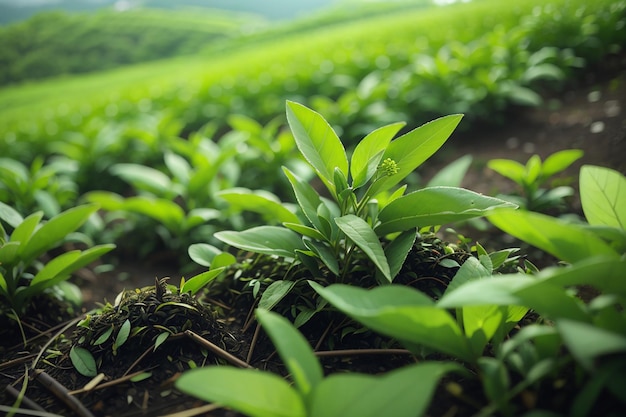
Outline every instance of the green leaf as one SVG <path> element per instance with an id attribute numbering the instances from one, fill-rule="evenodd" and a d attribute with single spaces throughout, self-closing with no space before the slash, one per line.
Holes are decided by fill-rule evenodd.
<path id="1" fill-rule="evenodd" d="M 153 350 L 154 351 L 162 344 L 165 342 L 170 335 L 170 333 L 168 332 L 162 332 L 156 338 Z"/>
<path id="2" fill-rule="evenodd" d="M 323 377 L 322 368 L 311 347 L 307 341 L 293 326 L 287 319 L 275 313 L 261 309 L 256 309 L 257 318 L 272 341 L 293 379 L 296 387 L 305 400 L 309 394 L 321 381 Z"/>
<path id="3" fill-rule="evenodd" d="M 524 187 L 524 182 L 526 175 L 526 167 L 522 164 L 516 161 L 507 159 L 493 159 L 487 162 L 487 166 L 494 171 L 503 176 L 510 179 L 519 185 Z"/>
<path id="4" fill-rule="evenodd" d="M 88 204 L 69 209 L 54 217 L 44 224 L 34 233 L 26 246 L 21 246 L 20 251 L 20 255 L 23 260 L 27 264 L 45 252 L 51 249 L 61 242 L 67 235 L 80 227 L 88 218 L 93 213 L 99 208 L 94 204 Z"/>
<path id="5" fill-rule="evenodd" d="M 543 178 L 547 178 L 561 172 L 570 166 L 574 162 L 582 157 L 584 153 L 582 150 L 574 149 L 568 149 L 553 153 L 547 157 L 542 166 L 541 175 Z"/>
<path id="6" fill-rule="evenodd" d="M 107 330 L 98 337 L 93 343 L 95 346 L 100 345 L 108 340 L 112 334 L 113 330 L 113 326 L 110 326 Z"/>
<path id="7" fill-rule="evenodd" d="M 164 155 L 164 161 L 169 170 L 176 179 L 182 184 L 188 184 L 190 178 L 192 173 L 192 168 L 188 161 L 181 156 L 170 151 L 166 151 Z"/>
<path id="8" fill-rule="evenodd" d="M 334 194 L 335 188 L 333 181 L 333 174 L 336 167 L 347 177 L 348 173 L 348 162 L 345 150 L 340 140 L 332 128 L 320 114 L 298 103 L 287 101 L 287 119 L 298 148 L 307 161 L 311 164 L 330 191 Z"/>
<path id="9" fill-rule="evenodd" d="M 461 157 L 447 165 L 431 178 L 427 185 L 428 187 L 441 186 L 460 187 L 465 175 L 471 164 L 473 159 L 471 155 L 466 155 Z"/>
<path id="10" fill-rule="evenodd" d="M 405 123 L 401 122 L 388 125 L 377 129 L 373 131 L 360 141 L 355 148 L 351 158 L 350 171 L 352 178 L 352 187 L 356 189 L 362 186 L 370 180 L 376 172 L 385 150 L 393 138 L 401 128 L 405 126 Z"/>
<path id="11" fill-rule="evenodd" d="M 270 310 L 284 298 L 291 290 L 294 286 L 296 282 L 295 281 L 281 280 L 277 280 L 270 284 L 267 288 L 263 293 L 259 302 L 259 309 Z"/>
<path id="12" fill-rule="evenodd" d="M 240 369 L 222 366 L 198 368 L 186 372 L 175 382 L 176 388 L 185 393 L 208 402 L 214 402 L 234 409 L 251 417 L 306 417 L 306 412 L 304 404 L 298 392 L 289 385 L 284 379 L 274 374 L 248 369 Z M 242 387 L 253 387 L 242 394 Z"/>
<path id="13" fill-rule="evenodd" d="M 484 267 L 476 257 L 469 257 L 461 266 L 452 279 L 446 289 L 444 294 L 452 291 L 468 282 L 474 281 L 480 279 L 491 276 L 491 271 Z"/>
<path id="14" fill-rule="evenodd" d="M 309 248 L 328 268 L 331 272 L 337 276 L 339 276 L 340 272 L 339 262 L 336 255 L 330 247 L 321 242 L 307 239 L 303 240 L 303 241 L 307 248 Z"/>
<path id="15" fill-rule="evenodd" d="M 44 266 L 35 276 L 31 281 L 29 285 L 34 286 L 38 284 L 49 280 L 61 274 L 81 256 L 81 251 L 77 250 L 64 253 L 53 259 Z M 70 275 L 68 273 L 64 275 Z"/>
<path id="16" fill-rule="evenodd" d="M 594 364 L 599 356 L 617 353 L 626 353 L 626 337 L 622 334 L 615 333 L 598 327 L 591 324 L 562 319 L 556 323 L 557 329 L 561 335 L 565 344 L 574 357 L 589 371 L 593 370 Z"/>
<path id="17" fill-rule="evenodd" d="M 418 167 L 438 150 L 447 140 L 461 120 L 463 116 L 459 114 L 439 118 L 423 125 L 392 141 L 387 148 L 383 155 L 382 159 L 389 158 L 396 162 L 398 169 L 398 173 L 394 175 L 382 178 L 374 183 L 370 191 L 370 195 L 375 195 L 392 187 L 398 183 Z"/>
<path id="18" fill-rule="evenodd" d="M 509 388 L 510 383 L 507 370 L 504 364 L 498 359 L 490 357 L 482 357 L 477 361 L 482 375 L 483 385 L 488 398 L 494 403 L 499 404 L 506 400 L 510 387 Z"/>
<path id="19" fill-rule="evenodd" d="M 120 328 L 117 335 L 114 343 L 113 344 L 113 351 L 115 351 L 124 344 L 127 340 L 130 334 L 131 326 L 129 319 L 126 319 Z"/>
<path id="20" fill-rule="evenodd" d="M 190 292 L 193 296 L 201 289 L 217 277 L 220 273 L 224 271 L 225 267 L 219 267 L 221 268 L 216 268 L 206 271 L 195 276 L 186 281 L 181 289 L 181 293 Z"/>
<path id="21" fill-rule="evenodd" d="M 19 262 L 18 254 L 20 247 L 20 242 L 8 242 L 0 246 L 0 264 L 7 270 Z"/>
<path id="22" fill-rule="evenodd" d="M 472 351 L 456 321 L 446 310 L 438 308 L 430 297 L 412 288 L 393 284 L 377 287 L 371 290 L 340 284 L 334 284 L 325 288 L 314 282 L 308 281 L 314 290 L 339 310 L 373 330 L 380 333 L 396 338 L 402 342 L 426 346 L 471 362 L 475 360 L 476 354 Z"/>
<path id="23" fill-rule="evenodd" d="M 424 415 L 431 401 L 440 378 L 448 372 L 455 370 L 461 371 L 461 366 L 450 363 L 433 362 L 406 366 L 379 376 L 364 375 L 352 373 L 331 375 L 320 383 L 318 387 L 314 390 L 310 414 L 311 417 L 376 417 L 380 416 L 411 417 Z M 419 381 L 419 389 L 416 389 L 416 381 Z"/>
<path id="24" fill-rule="evenodd" d="M 295 258 L 295 250 L 305 250 L 306 248 L 298 234 L 286 228 L 274 226 L 259 226 L 241 232 L 231 231 L 223 231 L 215 233 L 215 237 L 225 243 L 234 247 L 247 251 L 290 258 Z"/>
<path id="25" fill-rule="evenodd" d="M 617 171 L 608 168 L 586 165 L 581 168 L 580 177 L 580 187 L 581 201 L 587 221 L 592 225 L 603 225 L 610 226 L 626 230 L 626 177 Z"/>
<path id="26" fill-rule="evenodd" d="M 124 203 L 123 209 L 133 212 L 142 214 L 160 222 L 171 231 L 177 234 L 182 233 L 185 220 L 185 212 L 178 204 L 173 201 L 165 199 L 143 196 L 127 198 Z"/>
<path id="27" fill-rule="evenodd" d="M 174 196 L 178 193 L 173 192 L 173 184 L 170 178 L 160 171 L 150 167 L 138 164 L 128 163 L 120 163 L 112 166 L 110 170 L 112 174 L 120 177 L 131 184 L 136 188 L 140 190 L 145 190 L 153 193 L 158 196 Z"/>
<path id="28" fill-rule="evenodd" d="M 311 224 L 319 231 L 323 231 L 323 227 L 318 217 L 317 210 L 323 204 L 321 198 L 310 184 L 302 180 L 285 167 L 283 167 L 283 171 L 287 177 L 293 189 L 297 201 L 304 214 Z M 294 223 L 300 223 L 299 221 Z"/>
<path id="29" fill-rule="evenodd" d="M 247 210 L 261 214 L 266 221 L 272 221 L 296 223 L 299 222 L 298 217 L 292 212 L 273 194 L 262 190 L 254 191 L 244 188 L 234 188 L 217 192 L 217 196 L 225 200 L 237 211 L 243 211 Z"/>
<path id="30" fill-rule="evenodd" d="M 499 199 L 482 195 L 465 189 L 452 187 L 432 187 L 419 190 L 396 199 L 383 208 L 379 214 L 380 224 L 375 227 L 376 233 L 380 236 L 390 233 L 420 227 L 442 225 L 448 223 L 465 220 L 485 215 L 496 208 L 509 207 L 516 207 L 512 204 Z"/>
<path id="31" fill-rule="evenodd" d="M 88 377 L 95 377 L 97 374 L 97 367 L 94 359 L 92 355 L 87 349 L 77 346 L 73 346 L 70 351 L 69 355 L 72 363 L 76 370 L 81 374 Z"/>
<path id="32" fill-rule="evenodd" d="M 320 233 L 317 229 L 297 223 L 283 223 L 283 226 L 298 233 L 302 235 L 318 241 L 323 241 L 327 240 L 325 236 Z"/>
<path id="33" fill-rule="evenodd" d="M 378 237 L 374 231 L 366 221 L 355 215 L 350 214 L 342 217 L 335 218 L 335 222 L 340 229 L 345 233 L 347 237 L 359 247 L 374 263 L 388 281 L 392 281 L 391 271 L 384 251 Z"/>
<path id="34" fill-rule="evenodd" d="M 19 242 L 21 245 L 26 246 L 35 230 L 41 220 L 43 216 L 43 212 L 39 211 L 34 213 L 27 217 L 16 227 L 11 235 L 11 242 Z"/>
<path id="35" fill-rule="evenodd" d="M 417 236 L 417 230 L 411 229 L 400 234 L 390 243 L 384 248 L 385 255 L 390 269 L 390 274 L 393 280 L 400 271 L 409 253 L 413 246 Z"/>
<path id="36" fill-rule="evenodd" d="M 0 201 L 0 220 L 2 220 L 14 228 L 18 226 L 23 220 L 22 216 L 14 209 L 6 204 Z"/>
<path id="37" fill-rule="evenodd" d="M 567 223 L 559 219 L 538 213 L 523 211 L 499 210 L 488 215 L 488 220 L 503 231 L 555 256 L 560 259 L 571 263 L 598 255 L 608 255 L 619 256 L 613 249 L 593 233 L 579 225 Z"/>

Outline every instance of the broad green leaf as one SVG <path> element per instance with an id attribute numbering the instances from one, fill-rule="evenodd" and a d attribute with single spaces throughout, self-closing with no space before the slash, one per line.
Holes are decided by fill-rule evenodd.
<path id="1" fill-rule="evenodd" d="M 274 226 L 259 226 L 241 232 L 231 231 L 223 231 L 215 233 L 215 237 L 225 243 L 234 247 L 247 251 L 290 258 L 295 258 L 295 250 L 305 250 L 306 248 L 298 234 L 286 228 Z"/>
<path id="2" fill-rule="evenodd" d="M 543 178 L 547 178 L 561 172 L 571 165 L 574 162 L 582 157 L 584 153 L 582 150 L 574 149 L 569 149 L 552 153 L 554 154 L 549 155 L 543 163 L 541 175 Z"/>
<path id="3" fill-rule="evenodd" d="M 321 242 L 313 240 L 305 239 L 303 241 L 306 247 L 320 259 L 328 268 L 331 272 L 337 276 L 339 276 L 340 272 L 339 262 L 335 253 L 325 244 Z"/>
<path id="4" fill-rule="evenodd" d="M 597 255 L 618 255 L 611 247 L 593 233 L 578 225 L 570 224 L 558 219 L 538 213 L 523 211 L 499 210 L 488 215 L 488 220 L 503 231 L 551 254 L 562 260 L 572 263 Z"/>
<path id="5" fill-rule="evenodd" d="M 23 246 L 27 245 L 31 237 L 43 216 L 43 212 L 39 211 L 34 213 L 27 217 L 16 227 L 11 235 L 11 242 L 18 242 Z"/>
<path id="6" fill-rule="evenodd" d="M 131 324 L 129 320 L 130 319 L 126 319 L 120 328 L 113 344 L 113 351 L 116 351 L 120 347 L 127 341 L 130 334 L 131 328 Z"/>
<path id="7" fill-rule="evenodd" d="M 193 296 L 201 289 L 218 276 L 222 272 L 224 271 L 225 267 L 219 267 L 221 268 L 216 268 L 206 271 L 195 276 L 186 281 L 181 289 L 181 293 L 190 292 Z"/>
<path id="8" fill-rule="evenodd" d="M 191 244 L 188 249 L 188 254 L 192 260 L 202 266 L 218 268 L 224 266 L 228 266 L 234 264 L 236 260 L 235 256 L 227 252 L 224 252 L 212 245 L 204 243 Z"/>
<path id="9" fill-rule="evenodd" d="M 432 299 L 424 294 L 410 287 L 395 285 L 386 285 L 369 290 L 341 284 L 335 284 L 325 288 L 314 282 L 308 281 L 314 290 L 339 310 L 373 330 L 392 337 L 404 342 L 426 346 L 471 362 L 475 360 L 476 356 L 472 351 L 456 321 L 446 310 L 436 307 Z"/>
<path id="10" fill-rule="evenodd" d="M 287 119 L 298 148 L 302 154 L 318 173 L 320 177 L 332 193 L 336 190 L 333 181 L 333 174 L 336 167 L 347 177 L 348 173 L 348 160 L 342 143 L 332 128 L 320 114 L 298 103 L 287 101 Z"/>
<path id="11" fill-rule="evenodd" d="M 171 231 L 177 234 L 182 233 L 185 220 L 185 212 L 180 206 L 173 201 L 165 199 L 143 196 L 126 198 L 123 208 L 129 211 L 142 214 L 160 222 Z"/>
<path id="12" fill-rule="evenodd" d="M 450 363 L 431 362 L 406 366 L 379 376 L 366 375 L 353 373 L 332 375 L 325 379 L 314 389 L 310 413 L 310 417 L 377 417 L 382 416 L 405 417 L 411 417 L 424 415 L 431 401 L 441 377 L 451 371 L 461 371 L 461 366 Z"/>
<path id="13" fill-rule="evenodd" d="M 391 271 L 384 251 L 378 237 L 374 231 L 366 221 L 355 215 L 350 214 L 342 217 L 335 218 L 335 222 L 340 229 L 344 232 L 346 236 L 360 248 L 373 262 L 379 270 L 390 283 L 392 280 Z"/>
<path id="14" fill-rule="evenodd" d="M 382 178 L 373 185 L 369 195 L 376 195 L 381 192 L 387 190 L 397 184 L 418 167 L 438 150 L 447 140 L 461 120 L 462 115 L 458 114 L 439 118 L 423 125 L 392 141 L 387 148 L 383 155 L 382 159 L 389 158 L 397 163 L 398 173 L 394 175 Z"/>
<path id="15" fill-rule="evenodd" d="M 599 356 L 617 353 L 626 354 L 626 336 L 603 329 L 588 323 L 584 323 L 570 320 L 559 320 L 556 324 L 557 329 L 561 335 L 565 344 L 574 357 L 588 370 L 593 370 L 594 364 Z"/>
<path id="16" fill-rule="evenodd" d="M 155 194 L 157 196 L 174 196 L 177 194 L 173 190 L 173 184 L 170 178 L 160 171 L 150 167 L 138 164 L 128 163 L 120 163 L 112 166 L 110 170 L 112 174 L 120 177 L 131 184 L 136 188 L 140 190 L 145 190 Z"/>
<path id="17" fill-rule="evenodd" d="M 14 228 L 18 226 L 23 220 L 22 216 L 14 209 L 8 205 L 0 201 L 0 220 L 2 220 Z"/>
<path id="18" fill-rule="evenodd" d="M 192 172 L 192 168 L 188 161 L 181 156 L 170 151 L 166 151 L 164 155 L 164 161 L 167 167 L 174 177 L 182 184 L 188 184 Z"/>
<path id="19" fill-rule="evenodd" d="M 262 190 L 254 191 L 244 188 L 232 188 L 234 189 L 222 190 L 216 195 L 225 200 L 237 211 L 243 211 L 247 210 L 261 214 L 266 221 L 271 221 L 297 223 L 299 222 L 298 217 L 292 212 L 273 194 Z"/>
<path id="20" fill-rule="evenodd" d="M 610 226 L 626 230 L 626 177 L 617 171 L 608 168 L 586 165 L 581 168 L 580 177 L 580 187 L 581 201 L 584 213 L 587 220 L 591 225 L 603 225 Z"/>
<path id="21" fill-rule="evenodd" d="M 78 372 L 83 375 L 89 377 L 95 377 L 97 374 L 97 367 L 94 359 L 92 355 L 87 349 L 78 346 L 74 346 L 70 349 L 70 353 L 69 355 L 73 365 Z"/>
<path id="22" fill-rule="evenodd" d="M 302 180 L 284 166 L 283 171 L 287 177 L 292 187 L 297 201 L 302 211 L 311 224 L 318 230 L 322 232 L 322 226 L 318 217 L 317 212 L 318 208 L 323 204 L 320 197 L 310 184 Z M 300 223 L 299 221 L 294 223 Z"/>
<path id="23" fill-rule="evenodd" d="M 295 281 L 281 280 L 277 280 L 272 283 L 266 288 L 261 297 L 258 307 L 265 310 L 269 311 L 273 309 L 275 305 L 279 303 L 291 290 L 294 286 L 296 282 Z"/>
<path id="24" fill-rule="evenodd" d="M 369 181 L 376 172 L 384 152 L 391 140 L 406 123 L 400 122 L 381 127 L 371 132 L 357 144 L 351 157 L 350 167 L 350 171 L 352 178 L 352 187 L 355 189 L 359 188 Z"/>
<path id="25" fill-rule="evenodd" d="M 67 235 L 80 227 L 88 218 L 93 213 L 99 208 L 94 204 L 88 204 L 69 209 L 51 219 L 40 227 L 32 236 L 27 245 L 20 247 L 20 255 L 23 261 L 27 264 L 45 252 L 53 248 L 63 240 Z"/>
<path id="26" fill-rule="evenodd" d="M 35 276 L 30 282 L 30 285 L 33 286 L 53 278 L 62 273 L 81 256 L 81 251 L 77 250 L 64 253 L 53 259 L 44 266 Z"/>
<path id="27" fill-rule="evenodd" d="M 287 319 L 275 313 L 261 309 L 256 309 L 257 318 L 272 341 L 278 352 L 283 362 L 289 371 L 299 392 L 306 401 L 309 394 L 321 381 L 323 377 L 323 373 L 322 368 L 311 347 L 306 339 L 302 335 Z"/>
<path id="28" fill-rule="evenodd" d="M 451 292 L 468 282 L 469 282 L 491 276 L 492 271 L 487 269 L 478 259 L 472 256 L 467 259 L 461 266 L 452 279 L 446 289 L 444 294 Z"/>
<path id="29" fill-rule="evenodd" d="M 216 209 L 208 208 L 196 208 L 189 211 L 186 216 L 183 222 L 182 226 L 182 230 L 186 231 L 196 227 L 209 221 L 214 219 L 218 219 L 223 216 L 222 212 Z"/>
<path id="30" fill-rule="evenodd" d="M 92 191 L 85 194 L 84 199 L 89 202 L 98 204 L 102 210 L 111 211 L 115 211 L 123 209 L 125 199 L 121 196 L 115 193 L 106 191 Z"/>
<path id="31" fill-rule="evenodd" d="M 326 240 L 326 237 L 320 233 L 317 229 L 297 223 L 283 223 L 283 226 L 300 234 L 315 240 L 324 241 Z"/>
<path id="32" fill-rule="evenodd" d="M 538 155 L 532 155 L 528 160 L 526 164 L 526 178 L 524 179 L 524 183 L 529 186 L 535 184 L 539 177 L 541 173 L 542 166 L 541 159 Z"/>
<path id="33" fill-rule="evenodd" d="M 471 155 L 465 155 L 447 165 L 431 178 L 427 185 L 428 187 L 441 186 L 460 187 L 465 175 L 471 164 L 473 159 Z"/>
<path id="34" fill-rule="evenodd" d="M 7 269 L 7 270 L 19 262 L 18 254 L 20 247 L 20 242 L 8 242 L 0 246 L 0 265 Z"/>
<path id="35" fill-rule="evenodd" d="M 214 402 L 234 409 L 251 417 L 306 417 L 306 412 L 304 404 L 298 392 L 289 385 L 286 381 L 276 374 L 247 369 L 240 369 L 223 366 L 213 366 L 193 369 L 184 373 L 175 383 L 177 389 L 187 394 L 208 402 Z M 247 389 L 242 394 L 242 387 L 252 387 Z"/>
<path id="36" fill-rule="evenodd" d="M 417 236 L 417 230 L 407 230 L 399 235 L 383 249 L 390 269 L 390 274 L 393 280 L 400 271 L 409 253 L 413 246 Z"/>
<path id="37" fill-rule="evenodd" d="M 485 215 L 496 208 L 515 207 L 512 203 L 492 197 L 485 196 L 462 188 L 450 187 L 432 187 L 419 190 L 396 199 L 383 208 L 379 214 L 380 224 L 375 227 L 376 233 L 380 236 L 390 233 L 428 226 L 434 226 L 468 219 Z"/>
<path id="38" fill-rule="evenodd" d="M 526 175 L 526 167 L 522 164 L 516 161 L 507 159 L 493 159 L 487 162 L 487 166 L 494 171 L 503 176 L 510 179 L 521 186 L 525 185 L 524 184 L 524 180 Z"/>

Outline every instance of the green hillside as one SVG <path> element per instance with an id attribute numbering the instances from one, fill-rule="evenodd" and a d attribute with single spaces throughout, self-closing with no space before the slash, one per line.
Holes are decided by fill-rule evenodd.
<path id="1" fill-rule="evenodd" d="M 122 13 L 109 9 L 90 14 L 71 14 L 56 12 L 39 14 L 23 22 L 5 27 L 0 27 L 0 86 L 18 82 L 60 75 L 99 71 L 135 63 L 181 55 L 198 53 L 215 41 L 235 37 L 265 25 L 262 19 L 253 15 L 231 13 L 219 10 L 169 11 L 154 9 L 129 10 Z"/>

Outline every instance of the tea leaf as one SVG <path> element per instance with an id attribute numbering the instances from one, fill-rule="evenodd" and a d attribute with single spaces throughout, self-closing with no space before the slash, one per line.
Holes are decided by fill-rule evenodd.
<path id="1" fill-rule="evenodd" d="M 70 351 L 69 355 L 72 363 L 76 370 L 81 374 L 88 377 L 95 377 L 97 374 L 97 367 L 94 359 L 92 355 L 87 349 L 77 346 L 73 346 Z"/>
<path id="2" fill-rule="evenodd" d="M 215 237 L 225 243 L 234 247 L 244 250 L 269 255 L 273 255 L 291 258 L 295 258 L 295 250 L 306 250 L 299 235 L 289 229 L 273 226 L 259 226 L 241 232 L 231 231 L 222 231 L 214 234 Z"/>
<path id="3" fill-rule="evenodd" d="M 561 172 L 571 165 L 572 163 L 581 158 L 584 154 L 582 150 L 574 149 L 568 149 L 566 150 L 558 151 L 548 156 L 543 163 L 541 176 L 544 178 L 552 177 L 551 176 Z"/>
<path id="4" fill-rule="evenodd" d="M 302 180 L 285 167 L 283 167 L 283 171 L 287 177 L 293 189 L 297 201 L 304 214 L 309 221 L 317 230 L 322 231 L 323 229 L 317 214 L 318 207 L 319 207 L 323 204 L 320 197 L 310 184 Z M 298 220 L 296 223 L 300 223 Z"/>
<path id="5" fill-rule="evenodd" d="M 352 187 L 356 189 L 362 186 L 370 180 L 375 173 L 382 158 L 384 152 L 391 140 L 400 129 L 405 126 L 405 123 L 394 123 L 380 128 L 373 131 L 360 141 L 355 148 L 351 158 L 350 171 L 352 178 Z"/>
<path id="6" fill-rule="evenodd" d="M 322 381 L 313 393 L 310 417 L 376 417 L 384 415 L 398 417 L 410 417 L 423 415 L 430 403 L 440 378 L 445 374 L 451 371 L 460 371 L 461 367 L 451 363 L 439 363 L 434 362 L 407 366 L 379 376 L 357 374 L 334 374 Z M 420 390 L 415 390 L 414 381 L 420 381 Z"/>
<path id="7" fill-rule="evenodd" d="M 626 352 L 626 338 L 623 334 L 619 334 L 587 323 L 561 319 L 556 323 L 556 327 L 562 337 L 565 344 L 574 357 L 586 368 L 590 371 L 594 369 L 594 364 L 599 356 L 615 353 L 622 353 Z"/>
<path id="8" fill-rule="evenodd" d="M 348 173 L 348 161 L 343 145 L 332 128 L 320 114 L 298 103 L 287 101 L 287 119 L 298 148 L 307 161 L 311 164 L 331 192 L 335 193 L 335 187 L 333 181 L 333 173 L 336 167 L 347 177 Z"/>
<path id="9" fill-rule="evenodd" d="M 127 340 L 130 334 L 131 326 L 129 319 L 126 319 L 120 328 L 116 337 L 116 339 L 114 343 L 113 344 L 113 350 L 115 351 L 124 344 Z"/>
<path id="10" fill-rule="evenodd" d="M 234 189 L 223 190 L 217 193 L 217 196 L 227 201 L 235 210 L 240 211 L 247 210 L 261 214 L 266 221 L 288 222 L 295 223 L 299 222 L 299 218 L 284 205 L 277 197 L 270 193 L 265 191 L 253 191 L 243 188 L 232 188 Z"/>
<path id="11" fill-rule="evenodd" d="M 216 278 L 220 273 L 224 271 L 225 267 L 220 267 L 209 270 L 199 274 L 191 278 L 184 283 L 181 289 L 181 293 L 189 292 L 191 295 L 195 295 L 198 291 L 206 286 L 210 282 Z"/>
<path id="12" fill-rule="evenodd" d="M 463 179 L 472 162 L 473 159 L 471 155 L 466 155 L 459 158 L 446 166 L 431 178 L 427 185 L 428 187 L 437 186 L 443 186 L 460 187 Z"/>
<path id="13" fill-rule="evenodd" d="M 616 252 L 601 239 L 597 237 L 594 233 L 574 224 L 567 223 L 559 219 L 538 213 L 523 211 L 499 210 L 488 215 L 488 220 L 503 231 L 551 254 L 567 262 L 574 262 L 598 255 L 610 255 L 617 256 Z"/>
<path id="14" fill-rule="evenodd" d="M 592 225 L 603 225 L 610 226 L 626 230 L 626 177 L 618 172 L 608 168 L 586 165 L 581 168 L 580 177 L 580 187 L 581 201 L 586 219 Z"/>
<path id="15" fill-rule="evenodd" d="M 14 209 L 8 205 L 0 201 L 0 220 L 2 220 L 14 228 L 18 226 L 23 220 L 22 216 Z"/>
<path id="16" fill-rule="evenodd" d="M 494 171 L 503 176 L 510 179 L 522 187 L 524 185 L 524 181 L 526 174 L 526 167 L 520 163 L 516 161 L 507 159 L 493 159 L 488 161 L 487 166 Z"/>
<path id="17" fill-rule="evenodd" d="M 39 212 L 34 213 L 27 217 L 16 227 L 11 235 L 11 242 L 18 242 L 25 247 L 28 243 L 33 233 L 41 220 L 43 216 L 43 212 L 39 211 Z"/>
<path id="18" fill-rule="evenodd" d="M 165 195 L 176 196 L 176 193 L 172 192 L 173 186 L 171 179 L 166 175 L 160 171 L 150 167 L 138 164 L 128 163 L 119 163 L 112 166 L 110 170 L 112 174 L 120 177 L 134 186 L 139 189 L 150 191 L 157 195 Z"/>
<path id="19" fill-rule="evenodd" d="M 275 313 L 261 309 L 256 309 L 257 318 L 272 341 L 278 352 L 283 362 L 287 367 L 294 381 L 296 387 L 304 399 L 319 384 L 323 377 L 322 368 L 311 347 L 305 338 L 293 326 L 287 319 Z"/>
<path id="20" fill-rule="evenodd" d="M 263 293 L 259 302 L 259 308 L 264 309 L 269 311 L 289 293 L 294 286 L 296 281 L 278 280 L 269 285 Z"/>
<path id="21" fill-rule="evenodd" d="M 379 214 L 380 224 L 374 228 L 378 236 L 419 227 L 439 225 L 468 219 L 476 217 L 483 216 L 494 209 L 500 207 L 516 207 L 512 204 L 496 198 L 484 196 L 475 192 L 460 188 L 452 187 L 432 187 L 419 190 L 396 199 L 383 208 Z"/>
<path id="22" fill-rule="evenodd" d="M 168 332 L 162 332 L 156 338 L 153 350 L 154 351 L 162 344 L 165 342 L 170 335 L 170 333 Z"/>
<path id="23" fill-rule="evenodd" d="M 370 194 L 375 195 L 394 186 L 412 172 L 439 149 L 447 140 L 461 120 L 463 116 L 459 114 L 441 117 L 425 124 L 392 141 L 387 148 L 383 155 L 382 159 L 389 158 L 397 163 L 398 170 L 397 174 L 382 178 L 373 184 Z"/>
<path id="24" fill-rule="evenodd" d="M 410 229 L 400 234 L 389 244 L 384 249 L 385 255 L 389 264 L 391 279 L 395 278 L 400 271 L 409 253 L 412 248 L 417 236 L 417 230 Z"/>
<path id="25" fill-rule="evenodd" d="M 345 216 L 336 218 L 335 222 L 340 229 L 345 233 L 347 237 L 357 245 L 374 263 L 388 281 L 392 281 L 391 271 L 384 251 L 377 235 L 366 221 L 355 215 L 350 214 Z"/>
<path id="26" fill-rule="evenodd" d="M 95 345 L 99 345 L 107 341 L 112 334 L 113 330 L 113 326 L 111 326 L 103 333 L 92 343 Z"/>
<path id="27" fill-rule="evenodd" d="M 476 355 L 471 349 L 456 321 L 448 312 L 435 306 L 433 300 L 421 292 L 406 286 L 388 285 L 375 288 L 371 290 L 340 284 L 334 284 L 325 288 L 314 282 L 308 281 L 314 290 L 335 307 L 349 316 L 375 331 L 396 338 L 401 341 L 426 346 L 471 362 L 475 359 Z"/>
<path id="28" fill-rule="evenodd" d="M 278 375 L 259 371 L 220 366 L 197 368 L 186 372 L 178 378 L 175 384 L 177 389 L 185 393 L 205 401 L 218 403 L 236 410 L 251 417 L 306 417 L 306 409 L 298 392 L 291 387 L 289 383 Z M 244 396 L 241 391 L 242 386 L 255 387 L 246 391 Z"/>

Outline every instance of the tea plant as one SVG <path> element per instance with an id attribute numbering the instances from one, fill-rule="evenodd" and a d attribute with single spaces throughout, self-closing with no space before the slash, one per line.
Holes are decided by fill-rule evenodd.
<path id="1" fill-rule="evenodd" d="M 198 398 L 230 407 L 251 417 L 301 417 L 368 416 L 391 415 L 399 417 L 421 415 L 427 408 L 440 378 L 452 371 L 461 371 L 454 363 L 430 363 L 413 365 L 378 376 L 373 376 L 355 373 L 336 374 L 324 377 L 321 365 L 304 337 L 284 318 L 272 312 L 258 309 L 256 313 L 258 320 L 274 344 L 293 381 L 293 385 L 273 373 L 247 369 L 238 369 L 224 366 L 199 368 L 185 372 L 176 382 L 176 387 L 183 392 Z M 240 390 L 242 384 L 250 384 L 255 387 L 242 396 Z"/>
<path id="2" fill-rule="evenodd" d="M 5 228 L 0 222 L 0 308 L 12 311 L 17 317 L 25 312 L 32 298 L 43 293 L 48 289 L 67 280 L 73 272 L 88 265 L 116 247 L 111 244 L 95 246 L 85 250 L 71 250 L 51 258 L 46 262 L 41 261 L 40 257 L 62 243 L 73 232 L 81 226 L 98 207 L 92 204 L 80 206 L 67 210 L 42 223 L 43 212 L 39 211 L 24 218 L 16 211 L 3 203 L 0 203 L 0 218 L 9 228 Z M 6 232 L 12 229 L 11 233 Z"/>
<path id="3" fill-rule="evenodd" d="M 452 115 L 435 120 L 392 140 L 403 124 L 397 123 L 380 128 L 366 136 L 355 148 L 349 162 L 344 146 L 334 131 L 321 115 L 297 103 L 287 101 L 287 118 L 298 148 L 330 195 L 330 199 L 325 198 L 312 186 L 287 168 L 282 168 L 293 189 L 300 211 L 300 216 L 278 226 L 260 226 L 241 231 L 222 231 L 215 234 L 218 239 L 230 245 L 246 251 L 282 257 L 296 265 L 301 264 L 319 277 L 318 267 L 320 263 L 337 282 L 349 282 L 351 272 L 361 263 L 369 261 L 375 266 L 377 279 L 382 283 L 389 283 L 393 281 L 414 241 L 417 229 L 481 216 L 497 207 L 513 207 L 510 203 L 455 187 L 429 187 L 405 194 L 406 186 L 390 191 L 443 145 L 461 119 L 461 115 Z M 279 211 L 275 201 L 266 199 L 265 210 L 270 204 Z M 231 195 L 231 199 L 236 202 L 236 196 Z M 247 194 L 240 198 L 245 201 Z"/>
<path id="4" fill-rule="evenodd" d="M 515 182 L 519 187 L 519 195 L 499 196 L 512 202 L 527 210 L 543 212 L 554 210 L 561 210 L 565 207 L 564 199 L 574 194 L 574 189 L 568 185 L 563 185 L 547 189 L 541 187 L 555 175 L 561 173 L 577 160 L 583 156 L 583 151 L 572 149 L 557 152 L 549 156 L 542 162 L 538 155 L 533 155 L 524 165 L 514 160 L 502 159 L 494 159 L 489 161 L 487 166 L 499 174 Z"/>

